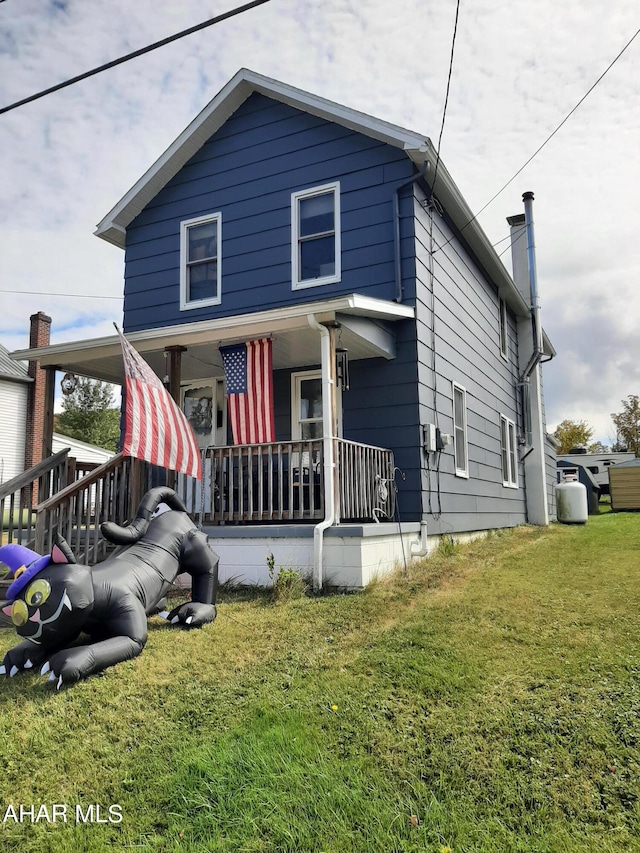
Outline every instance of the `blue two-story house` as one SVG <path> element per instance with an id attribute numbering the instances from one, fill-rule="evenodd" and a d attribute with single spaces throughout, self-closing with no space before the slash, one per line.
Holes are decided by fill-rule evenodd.
<path id="1" fill-rule="evenodd" d="M 553 515 L 552 488 L 555 464 L 546 440 L 540 363 L 555 354 L 542 329 L 532 293 L 531 213 L 512 217 L 515 280 L 506 270 L 427 137 L 242 69 L 104 218 L 95 233 L 125 252 L 124 333 L 159 375 L 169 379 L 195 429 L 205 457 L 204 489 L 181 477 L 177 480 L 220 555 L 222 576 L 259 584 L 267 579 L 267 559 L 314 575 L 314 583 L 356 587 L 412 556 L 425 554 L 441 534 L 469 534 L 531 522 L 545 525 Z M 235 445 L 230 431 L 221 347 L 266 338 L 272 342 L 274 441 Z M 123 382 L 120 352 L 116 336 L 15 354 L 108 381 Z"/>

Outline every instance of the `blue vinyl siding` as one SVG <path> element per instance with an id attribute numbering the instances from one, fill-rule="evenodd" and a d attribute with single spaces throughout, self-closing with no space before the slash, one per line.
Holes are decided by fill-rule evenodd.
<path id="1" fill-rule="evenodd" d="M 502 486 L 500 414 L 520 424 L 517 394 L 517 334 L 515 317 L 508 311 L 508 361 L 500 355 L 499 320 L 499 299 L 496 287 L 488 281 L 460 239 L 453 234 L 444 217 L 434 215 L 434 241 L 443 248 L 434 252 L 434 278 L 432 295 L 428 260 L 429 238 L 428 216 L 419 202 L 425 198 L 420 189 L 416 189 L 416 268 L 420 418 L 422 423 L 436 422 L 443 433 L 453 433 L 452 382 L 466 388 L 469 479 L 455 476 L 452 445 L 445 447 L 440 457 L 439 475 L 423 466 L 424 516 L 432 533 L 479 530 L 518 525 L 526 521 L 523 466 L 518 463 L 518 489 Z M 435 378 L 433 370 L 432 330 L 435 314 Z M 442 510 L 439 518 L 428 514 L 430 505 L 432 510 Z M 431 454 L 430 462 L 433 469 L 435 460 Z"/>
<path id="2" fill-rule="evenodd" d="M 396 298 L 393 203 L 396 187 L 416 173 L 412 163 L 401 150 L 256 94 L 242 105 L 134 220 L 127 230 L 125 262 L 125 330 L 129 332 L 235 315 L 324 299 L 354 292 L 391 301 Z M 417 184 L 403 190 L 400 201 L 401 271 L 404 303 L 416 307 L 416 319 L 393 323 L 396 336 L 396 358 L 352 361 L 350 389 L 343 394 L 343 437 L 392 450 L 405 479 L 397 478 L 400 519 L 406 521 L 427 520 L 430 533 L 487 529 L 525 522 L 524 471 L 518 464 L 518 489 L 503 487 L 500 446 L 500 414 L 520 424 L 516 388 L 518 355 L 516 318 L 508 311 L 508 361 L 500 355 L 498 292 L 441 215 L 434 218 L 434 236 L 438 245 L 449 244 L 434 255 L 434 299 L 430 291 L 428 216 L 421 203 L 426 197 Z M 341 281 L 293 291 L 291 277 L 291 193 L 340 181 L 341 231 Z M 222 213 L 222 304 L 180 312 L 180 221 L 214 213 Z M 438 422 L 442 433 L 453 433 L 452 382 L 466 388 L 469 479 L 455 477 L 452 446 L 441 453 L 439 477 L 428 467 L 421 440 L 421 424 Z M 274 373 L 276 440 L 291 438 L 291 369 Z M 435 316 L 435 376 L 432 367 L 432 330 Z M 437 508 L 442 510 L 439 518 L 429 512 Z"/>
<path id="3" fill-rule="evenodd" d="M 125 259 L 125 331 L 132 331 L 255 311 L 355 292 L 384 299 L 394 298 L 393 193 L 396 185 L 411 176 L 414 168 L 402 151 L 254 93 L 131 223 L 128 229 Z M 341 188 L 342 281 L 294 292 L 291 286 L 291 192 L 339 180 Z M 222 213 L 222 304 L 183 312 L 179 311 L 179 233 L 181 220 L 218 212 Z"/>

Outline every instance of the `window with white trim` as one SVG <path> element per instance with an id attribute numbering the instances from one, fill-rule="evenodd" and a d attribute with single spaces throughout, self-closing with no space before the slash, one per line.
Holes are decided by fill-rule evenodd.
<path id="1" fill-rule="evenodd" d="M 516 430 L 515 423 L 504 415 L 500 415 L 501 454 L 502 462 L 502 473 L 503 485 L 507 487 L 517 488 L 518 484 L 517 479 L 517 451 Z"/>
<path id="2" fill-rule="evenodd" d="M 203 307 L 221 303 L 221 212 L 181 222 L 180 310 Z"/>
<path id="3" fill-rule="evenodd" d="M 454 430 L 454 448 L 455 470 L 456 476 L 469 477 L 468 466 L 467 420 L 466 393 L 466 389 L 456 383 L 453 383 L 453 408 Z"/>
<path id="4" fill-rule="evenodd" d="M 292 288 L 298 289 L 340 281 L 341 275 L 340 250 L 340 186 L 339 181 L 318 187 L 293 193 L 291 197 L 292 249 Z"/>
<path id="5" fill-rule="evenodd" d="M 292 439 L 297 440 L 310 440 L 323 437 L 322 371 L 306 371 L 292 374 Z"/>
<path id="6" fill-rule="evenodd" d="M 505 300 L 499 297 L 499 323 L 500 345 L 500 353 L 505 360 L 508 359 L 508 336 L 507 313 L 507 309 Z"/>

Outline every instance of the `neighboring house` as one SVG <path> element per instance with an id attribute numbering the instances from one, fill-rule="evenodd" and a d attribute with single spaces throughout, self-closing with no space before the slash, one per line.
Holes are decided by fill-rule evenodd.
<path id="1" fill-rule="evenodd" d="M 21 363 L 10 359 L 8 350 L 0 343 L 0 410 L 2 414 L 2 425 L 0 429 L 0 483 L 3 483 L 22 473 L 25 465 L 25 442 L 29 389 L 33 381 L 28 374 L 27 368 Z"/>
<path id="2" fill-rule="evenodd" d="M 45 407 L 43 399 L 34 400 L 34 379 L 29 374 L 28 368 L 22 363 L 11 359 L 7 348 L 0 344 L 0 409 L 2 413 L 2 426 L 0 430 L 0 485 L 23 473 L 27 466 L 26 459 L 35 464 L 43 457 L 40 446 L 34 448 L 33 431 L 29 426 L 31 411 L 43 412 Z M 103 463 L 113 456 L 112 452 L 60 434 L 53 433 L 51 454 L 69 447 L 69 456 L 83 463 Z M 44 315 L 34 315 L 32 322 L 34 326 L 38 324 Z M 42 437 L 42 424 L 37 437 L 41 443 Z"/>
<path id="3" fill-rule="evenodd" d="M 192 508 L 205 507 L 205 526 L 220 557 L 223 576 L 264 583 L 270 553 L 278 565 L 314 569 L 316 587 L 324 580 L 355 588 L 410 556 L 425 553 L 441 534 L 468 534 L 530 522 L 546 525 L 551 517 L 555 462 L 545 429 L 540 362 L 555 354 L 532 309 L 524 215 L 512 216 L 514 279 L 508 273 L 427 137 L 243 69 L 233 78 L 102 221 L 96 233 L 125 251 L 124 332 L 160 377 L 177 377 L 187 410 L 198 413 L 199 440 L 207 450 L 205 491 L 190 490 Z M 231 447 L 220 346 L 265 337 L 272 337 L 276 443 L 268 446 Z M 17 352 L 14 357 L 37 356 L 42 364 L 122 384 L 122 361 L 117 337 Z M 337 376 L 336 351 L 347 349 L 349 379 Z"/>
<path id="4" fill-rule="evenodd" d="M 54 433 L 52 443 L 52 454 L 68 448 L 70 457 L 74 458 L 80 462 L 100 465 L 105 463 L 115 455 L 113 451 L 108 450 L 59 433 Z"/>

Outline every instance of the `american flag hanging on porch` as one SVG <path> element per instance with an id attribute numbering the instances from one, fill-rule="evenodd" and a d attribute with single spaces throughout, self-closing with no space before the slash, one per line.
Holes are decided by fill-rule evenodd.
<path id="1" fill-rule="evenodd" d="M 220 348 L 224 366 L 229 416 L 232 427 L 234 444 L 251 444 L 273 442 L 275 438 L 272 371 L 272 341 L 268 338 Z"/>
<path id="2" fill-rule="evenodd" d="M 123 356 L 126 382 L 125 401 L 125 433 L 122 453 L 173 471 L 184 473 L 198 479 L 202 479 L 201 460 L 197 441 L 191 426 L 163 385 L 161 381 L 139 354 L 129 343 L 118 329 Z"/>

